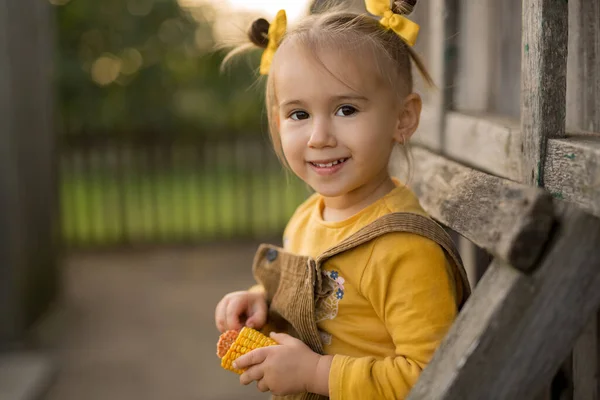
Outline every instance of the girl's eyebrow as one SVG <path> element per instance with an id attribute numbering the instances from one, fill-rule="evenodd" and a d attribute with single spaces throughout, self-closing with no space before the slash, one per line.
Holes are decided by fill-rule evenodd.
<path id="1" fill-rule="evenodd" d="M 280 107 L 288 106 L 293 105 L 301 105 L 304 103 L 300 100 L 284 100 L 286 101 L 282 101 L 282 104 L 281 102 Z"/>
<path id="2" fill-rule="evenodd" d="M 344 100 L 353 100 L 368 101 L 368 98 L 364 96 L 356 94 L 350 94 L 346 95 L 334 96 L 333 99 L 337 101 Z"/>
<path id="3" fill-rule="evenodd" d="M 355 94 L 346 94 L 342 95 L 334 96 L 331 99 L 335 101 L 350 100 L 368 101 L 368 98 L 364 96 Z M 289 106 L 294 105 L 302 105 L 304 101 L 293 99 L 295 100 L 286 100 L 281 103 L 280 106 L 281 107 Z"/>

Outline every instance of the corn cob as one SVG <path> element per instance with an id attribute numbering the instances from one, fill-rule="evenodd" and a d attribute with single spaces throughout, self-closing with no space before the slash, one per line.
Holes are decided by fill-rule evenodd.
<path id="1" fill-rule="evenodd" d="M 239 374 L 243 374 L 244 370 L 234 368 L 232 364 L 236 359 L 254 349 L 278 344 L 274 340 L 253 329 L 248 327 L 244 327 L 239 331 L 231 330 L 223 333 L 220 337 L 217 346 L 217 354 L 221 359 L 221 366 L 225 369 Z"/>

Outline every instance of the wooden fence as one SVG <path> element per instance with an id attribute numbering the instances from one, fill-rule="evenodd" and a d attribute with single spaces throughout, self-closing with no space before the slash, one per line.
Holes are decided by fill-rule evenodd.
<path id="1" fill-rule="evenodd" d="M 307 188 L 283 168 L 277 160 L 266 135 L 211 135 L 212 139 L 207 139 L 200 133 L 194 136 L 182 137 L 147 134 L 139 135 L 137 139 L 127 135 L 78 133 L 60 137 L 60 174 L 62 221 L 62 231 L 67 245 L 71 248 L 93 248 L 113 246 L 195 243 L 220 240 L 278 238 L 293 210 L 308 194 Z"/>

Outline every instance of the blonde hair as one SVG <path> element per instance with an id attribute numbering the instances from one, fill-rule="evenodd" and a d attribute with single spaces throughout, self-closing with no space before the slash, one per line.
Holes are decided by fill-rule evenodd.
<path id="1" fill-rule="evenodd" d="M 355 51 L 358 47 L 369 49 L 376 63 L 379 75 L 400 95 L 409 93 L 413 91 L 412 61 L 427 84 L 434 86 L 430 75 L 420 58 L 411 47 L 394 32 L 385 28 L 372 16 L 343 11 L 338 6 L 320 13 L 307 16 L 295 26 L 287 31 L 280 44 L 280 48 L 293 41 L 299 41 L 305 48 L 309 49 L 318 61 L 326 68 L 317 55 L 318 51 L 324 47 L 344 51 Z M 268 74 L 266 86 L 266 103 L 270 137 L 277 156 L 284 166 L 288 166 L 282 149 L 277 120 L 278 106 L 276 101 L 273 74 Z M 248 37 L 252 44 L 242 45 L 230 52 L 223 61 L 224 65 L 228 63 L 232 57 L 245 51 L 253 45 L 266 49 L 269 23 L 261 18 L 254 22 L 248 32 Z M 410 14 L 417 0 L 404 0 L 394 2 L 393 11 L 398 14 Z M 275 54 L 271 68 L 276 67 L 278 50 Z"/>

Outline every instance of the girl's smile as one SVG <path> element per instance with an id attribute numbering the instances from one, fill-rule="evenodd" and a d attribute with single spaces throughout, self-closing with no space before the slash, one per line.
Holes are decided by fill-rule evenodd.
<path id="1" fill-rule="evenodd" d="M 342 169 L 346 162 L 350 161 L 350 157 L 345 157 L 341 158 L 338 158 L 326 160 L 310 161 L 308 162 L 317 174 L 325 176 L 326 175 L 333 175 L 341 169 Z"/>

